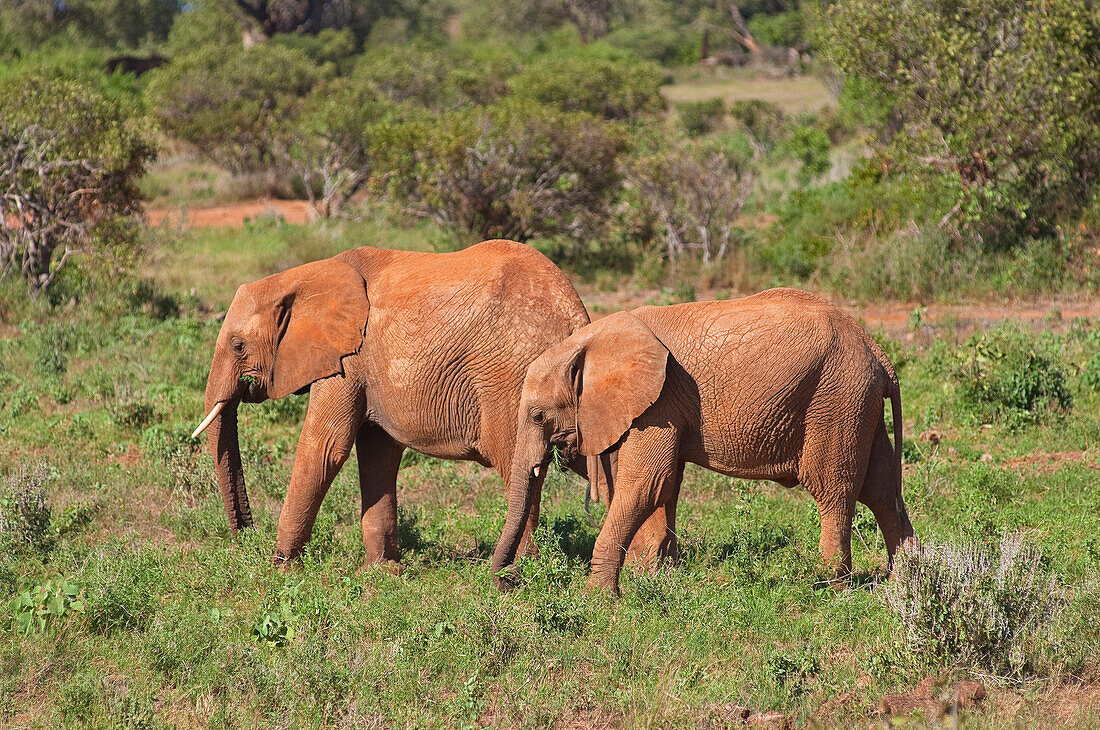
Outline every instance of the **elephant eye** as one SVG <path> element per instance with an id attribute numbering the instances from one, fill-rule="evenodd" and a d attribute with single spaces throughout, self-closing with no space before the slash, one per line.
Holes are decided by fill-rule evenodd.
<path id="1" fill-rule="evenodd" d="M 238 338 L 234 338 L 231 343 L 231 347 L 234 352 L 238 354 L 242 353 L 244 349 L 244 342 Z"/>
<path id="2" fill-rule="evenodd" d="M 544 413 L 540 410 L 532 411 L 531 417 L 533 422 L 536 424 L 542 424 L 545 419 Z"/>

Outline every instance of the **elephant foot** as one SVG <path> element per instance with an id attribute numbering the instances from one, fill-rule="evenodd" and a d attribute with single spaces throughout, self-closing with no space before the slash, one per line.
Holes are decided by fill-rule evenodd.
<path id="1" fill-rule="evenodd" d="M 300 566 L 300 561 L 296 559 L 300 556 L 301 552 L 289 554 L 280 550 L 276 549 L 271 559 L 274 567 L 283 572 L 290 572 Z"/>
<path id="2" fill-rule="evenodd" d="M 589 592 L 600 593 L 615 598 L 619 598 L 621 594 L 617 581 L 610 581 L 593 574 L 589 579 L 586 588 Z"/>
<path id="3" fill-rule="evenodd" d="M 377 570 L 394 576 L 398 576 L 402 574 L 406 568 L 405 565 L 396 560 L 388 559 L 373 561 L 366 559 L 357 571 L 357 575 L 368 571 Z"/>

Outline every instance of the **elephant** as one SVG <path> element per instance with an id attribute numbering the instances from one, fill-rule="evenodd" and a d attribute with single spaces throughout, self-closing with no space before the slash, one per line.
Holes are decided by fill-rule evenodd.
<path id="1" fill-rule="evenodd" d="M 366 566 L 381 564 L 400 570 L 396 481 L 403 452 L 406 447 L 442 459 L 469 460 L 494 468 L 505 478 L 510 474 L 521 385 L 528 364 L 549 347 L 590 322 L 587 311 L 568 279 L 551 261 L 531 247 L 511 241 L 493 239 L 453 253 L 408 252 L 369 247 L 354 249 L 240 286 L 226 314 L 215 347 L 205 392 L 206 417 L 192 437 L 209 428 L 209 446 L 230 526 L 235 531 L 252 525 L 237 434 L 237 404 L 306 393 L 310 395 L 283 509 L 278 518 L 275 559 L 279 564 L 298 556 L 309 539 L 321 501 L 355 445 L 361 491 L 361 524 Z"/>
<path id="2" fill-rule="evenodd" d="M 531 363 L 525 377 L 517 422 L 516 453 L 508 485 L 508 515 L 491 563 L 495 584 L 505 590 L 515 583 L 514 561 L 529 518 L 538 514 L 539 483 L 555 446 L 567 461 L 585 456 L 593 496 L 607 500 L 608 511 L 593 550 L 590 585 L 617 595 L 620 570 L 627 552 L 676 557 L 675 512 L 686 462 L 729 476 L 773 481 L 790 488 L 803 483 L 817 504 L 821 520 L 819 551 L 840 578 L 851 572 L 851 528 L 857 500 L 870 507 L 884 536 L 890 560 L 902 542 L 916 538 L 901 495 L 902 414 L 898 379 L 885 353 L 850 315 L 814 294 L 781 287 L 736 300 L 642 307 L 598 320 L 555 344 Z M 884 418 L 884 400 L 891 400 L 894 442 L 891 446 Z"/>

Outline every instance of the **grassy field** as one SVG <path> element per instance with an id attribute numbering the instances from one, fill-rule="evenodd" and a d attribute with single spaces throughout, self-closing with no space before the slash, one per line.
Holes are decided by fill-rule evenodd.
<path id="1" fill-rule="evenodd" d="M 653 573 L 626 570 L 621 601 L 584 589 L 595 531 L 584 515 L 582 482 L 553 471 L 546 490 L 541 558 L 524 563 L 522 587 L 504 596 L 490 587 L 487 563 L 505 514 L 502 482 L 482 467 L 409 455 L 399 482 L 405 573 L 361 572 L 355 469 L 344 469 L 326 499 L 307 555 L 289 574 L 271 566 L 274 532 L 307 396 L 241 408 L 242 448 L 257 527 L 236 538 L 229 533 L 205 448 L 187 437 L 198 418 L 217 322 L 238 283 L 370 240 L 414 248 L 431 247 L 425 232 L 389 231 L 373 223 L 293 227 L 259 221 L 240 231 L 157 232 L 158 252 L 139 283 L 127 281 L 73 303 L 77 289 L 28 302 L 15 288 L 0 295 L 0 638 L 0 727 L 723 727 L 739 725 L 746 712 L 776 712 L 797 726 L 879 726 L 879 709 L 917 706 L 906 726 L 935 725 L 958 679 L 980 681 L 987 697 L 960 710 L 962 727 L 1095 726 L 1100 720 L 1100 491 L 1100 321 L 1049 319 L 1043 327 L 1005 325 L 974 336 L 914 321 L 913 342 L 880 336 L 902 377 L 906 434 L 905 493 L 915 527 L 927 546 L 971 545 L 984 561 L 1004 535 L 1019 536 L 1042 557 L 995 560 L 971 585 L 950 570 L 885 583 L 883 544 L 866 509 L 856 516 L 855 579 L 845 590 L 829 588 L 817 566 L 817 510 L 804 490 L 736 480 L 689 468 L 681 500 L 682 560 Z M 974 627 L 975 606 L 989 611 L 989 627 Z"/>

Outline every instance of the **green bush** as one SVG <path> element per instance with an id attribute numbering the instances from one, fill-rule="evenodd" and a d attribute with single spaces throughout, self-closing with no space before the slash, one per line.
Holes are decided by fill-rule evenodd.
<path id="1" fill-rule="evenodd" d="M 741 124 L 748 133 L 753 144 L 760 154 L 767 154 L 772 150 L 784 131 L 786 119 L 784 112 L 775 104 L 764 100 L 740 100 L 733 103 L 730 108 L 730 115 Z"/>
<path id="2" fill-rule="evenodd" d="M 1097 351 L 1088 361 L 1085 365 L 1082 372 L 1082 378 L 1086 386 L 1096 392 L 1100 393 L 1100 351 Z"/>
<path id="3" fill-rule="evenodd" d="M 89 85 L 30 73 L 0 80 L 0 149 L 5 151 L 0 163 L 0 248 L 0 275 L 14 274 L 27 282 L 33 291 L 47 288 L 77 253 L 93 254 L 113 268 L 130 261 L 136 249 L 136 230 L 131 216 L 140 210 L 141 196 L 136 183 L 155 154 L 144 119 L 128 103 L 107 97 Z"/>
<path id="4" fill-rule="evenodd" d="M 264 43 L 246 49 L 237 44 L 226 46 L 201 46 L 173 59 L 171 63 L 152 72 L 147 92 L 154 103 L 163 128 L 169 135 L 194 145 L 217 162 L 235 171 L 253 171 L 269 167 L 276 161 L 274 145 L 277 127 L 297 111 L 316 83 L 332 74 L 332 66 L 317 66 L 302 50 L 272 43 Z"/>
<path id="5" fill-rule="evenodd" d="M 800 163 L 798 174 L 799 182 L 804 186 L 827 172 L 831 166 L 829 155 L 831 145 L 829 137 L 825 131 L 819 128 L 810 126 L 798 126 L 791 130 L 789 136 L 782 145 L 784 154 L 794 159 Z"/>
<path id="6" fill-rule="evenodd" d="M 975 335 L 955 353 L 953 365 L 948 374 L 955 383 L 957 396 L 964 409 L 983 421 L 999 420 L 1014 428 L 1036 422 L 1045 415 L 1063 413 L 1072 408 L 1073 398 L 1068 388 L 1066 375 L 1055 352 L 1041 346 L 1035 337 L 1013 328 L 1002 328 Z"/>
<path id="7" fill-rule="evenodd" d="M 1053 632 L 1055 618 L 1067 601 L 1059 583 L 1044 568 L 1041 554 L 1025 545 L 1021 535 L 1004 536 L 994 548 L 975 544 L 927 546 L 913 549 L 904 548 L 897 555 L 893 577 L 886 589 L 886 598 L 905 630 L 906 648 L 917 662 L 940 663 L 952 666 L 976 666 L 1000 676 L 1020 677 L 1032 674 L 1043 664 L 1046 645 Z"/>
<path id="8" fill-rule="evenodd" d="M 862 81 L 865 92 L 887 104 L 876 146 L 884 165 L 927 184 L 951 190 L 939 215 L 990 242 L 1006 247 L 1034 234 L 1049 235 L 1065 216 L 1081 209 L 1092 196 L 1100 166 L 1100 96 L 1096 90 L 1100 72 L 1100 26 L 1084 0 L 1029 1 L 1001 0 L 966 0 L 956 3 L 897 3 L 890 0 L 846 0 L 829 5 L 822 13 L 822 41 L 829 57 L 846 76 Z"/>
<path id="9" fill-rule="evenodd" d="M 699 34 L 684 28 L 649 22 L 618 27 L 602 39 L 602 43 L 615 48 L 627 50 L 639 58 L 659 63 L 665 66 L 689 64 L 698 60 L 700 52 L 699 45 Z"/>
<path id="10" fill-rule="evenodd" d="M 676 106 L 679 116 L 681 125 L 689 136 L 698 136 L 710 133 L 719 129 L 726 114 L 725 102 L 720 98 L 681 103 Z"/>
<path id="11" fill-rule="evenodd" d="M 611 120 L 628 120 L 662 111 L 666 106 L 659 90 L 664 78 L 662 70 L 652 63 L 579 56 L 562 56 L 546 57 L 530 64 L 509 81 L 510 88 L 517 97 L 551 105 L 567 112 L 585 112 Z"/>
<path id="12" fill-rule="evenodd" d="M 510 100 L 487 107 L 458 110 L 433 119 L 424 118 L 396 125 L 378 139 L 384 169 L 390 176 L 390 192 L 411 211 L 428 216 L 468 241 L 504 237 L 525 242 L 534 237 L 569 235 L 578 238 L 593 234 L 606 221 L 608 209 L 620 183 L 616 160 L 626 145 L 621 131 L 586 114 L 567 113 L 539 104 Z"/>
<path id="13" fill-rule="evenodd" d="M 802 11 L 798 9 L 773 14 L 761 13 L 754 13 L 748 22 L 748 28 L 756 41 L 774 46 L 789 47 L 795 47 L 805 40 L 805 26 Z"/>

